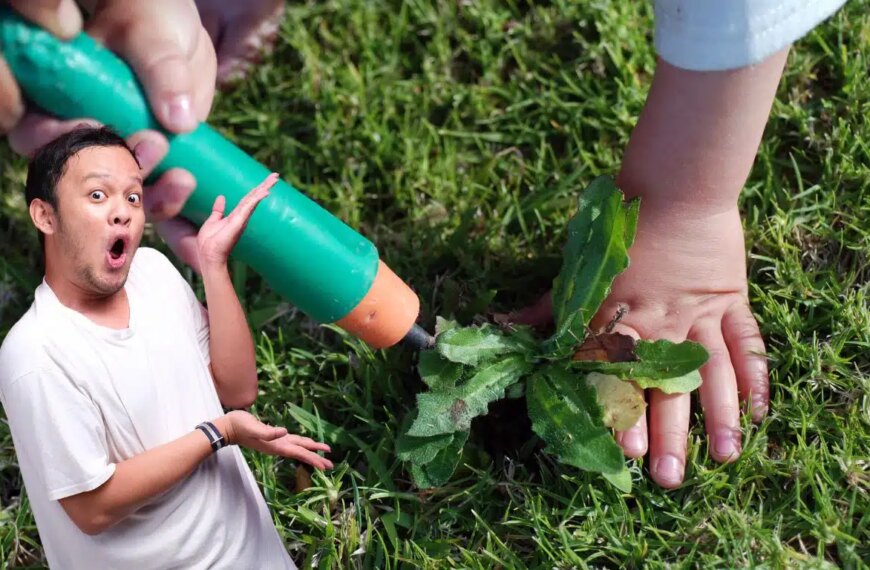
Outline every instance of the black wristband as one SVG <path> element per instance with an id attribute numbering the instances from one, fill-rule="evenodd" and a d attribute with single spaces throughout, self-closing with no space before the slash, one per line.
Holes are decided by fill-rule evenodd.
<path id="1" fill-rule="evenodd" d="M 213 452 L 217 452 L 221 448 L 226 446 L 226 440 L 214 424 L 209 421 L 205 421 L 196 426 L 196 428 L 203 432 L 208 439 L 212 448 Z"/>

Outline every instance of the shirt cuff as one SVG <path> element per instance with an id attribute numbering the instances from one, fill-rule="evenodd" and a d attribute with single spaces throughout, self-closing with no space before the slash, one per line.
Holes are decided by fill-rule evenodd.
<path id="1" fill-rule="evenodd" d="M 801 38 L 845 4 L 843 0 L 655 0 L 655 45 L 659 56 L 673 66 L 696 71 L 714 71 L 740 68 L 758 63 Z"/>

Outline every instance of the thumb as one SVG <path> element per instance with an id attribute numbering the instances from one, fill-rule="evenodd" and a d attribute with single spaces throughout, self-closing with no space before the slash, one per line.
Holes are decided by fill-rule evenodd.
<path id="1" fill-rule="evenodd" d="M 97 12 L 88 26 L 88 33 L 122 58 L 130 65 L 145 89 L 151 108 L 160 123 L 170 130 L 176 132 L 185 132 L 195 129 L 198 123 L 194 107 L 194 74 L 188 56 L 188 34 L 178 32 L 189 27 L 194 30 L 198 29 L 199 22 L 185 22 L 192 16 L 183 10 L 170 10 L 170 14 L 162 14 L 160 10 L 149 8 L 148 3 L 110 3 Z"/>
<path id="2" fill-rule="evenodd" d="M 287 434 L 287 430 L 284 428 L 275 427 L 258 421 L 256 425 L 251 431 L 251 435 L 256 438 L 263 441 L 271 441 L 280 438 Z"/>
<path id="3" fill-rule="evenodd" d="M 63 39 L 70 39 L 81 31 L 83 21 L 81 13 L 74 0 L 10 0 L 9 2 L 14 9 L 27 19 Z"/>

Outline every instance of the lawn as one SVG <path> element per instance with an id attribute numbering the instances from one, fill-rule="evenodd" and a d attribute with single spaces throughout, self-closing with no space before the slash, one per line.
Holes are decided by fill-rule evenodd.
<path id="1" fill-rule="evenodd" d="M 414 355 L 400 348 L 376 352 L 331 327 L 316 326 L 271 292 L 252 271 L 234 265 L 234 278 L 256 336 L 262 390 L 255 412 L 264 419 L 331 442 L 336 470 L 307 478 L 292 462 L 248 454 L 285 542 L 300 567 L 350 568 L 821 567 L 864 568 L 870 558 L 870 77 L 870 2 L 857 0 L 794 47 L 756 162 L 741 199 L 748 248 L 752 306 L 770 350 L 772 413 L 758 426 L 747 425 L 741 459 L 724 467 L 709 459 L 701 421 L 693 423 L 685 484 L 669 492 L 650 482 L 644 460 L 631 461 L 635 489 L 624 495 L 595 476 L 556 463 L 523 444 L 527 427 L 514 421 L 510 407 L 493 406 L 493 420 L 477 421 L 461 467 L 446 487 L 425 493 L 415 490 L 394 451 L 396 436 L 422 385 L 414 370 Z M 543 293 L 558 270 L 566 220 L 575 211 L 577 192 L 599 174 L 614 174 L 654 73 L 650 3 L 601 0 L 582 2 L 310 1 L 291 4 L 275 51 L 242 87 L 219 96 L 210 123 L 372 240 L 385 260 L 421 294 L 424 324 L 431 329 L 437 314 L 469 323 L 477 316 L 518 308 Z M 3 145 L 0 160 L 0 339 L 27 308 L 38 279 L 39 245 L 23 204 L 24 162 Z M 36 529 L 22 486 L 7 425 L 0 425 L 0 559 L 9 566 L 39 567 L 42 559 Z M 146 243 L 163 247 L 150 229 Z"/>

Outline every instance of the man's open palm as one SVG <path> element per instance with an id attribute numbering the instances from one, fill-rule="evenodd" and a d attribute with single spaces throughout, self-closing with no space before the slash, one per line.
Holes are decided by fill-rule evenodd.
<path id="1" fill-rule="evenodd" d="M 288 433 L 286 428 L 267 425 L 248 412 L 235 410 L 224 416 L 228 421 L 221 424 L 225 431 L 225 436 L 229 443 L 238 445 L 264 453 L 298 460 L 318 469 L 329 469 L 334 468 L 332 462 L 316 453 L 317 451 L 330 452 L 329 446 L 306 437 Z"/>
<path id="2" fill-rule="evenodd" d="M 278 180 L 278 174 L 272 173 L 261 183 L 250 191 L 238 204 L 228 216 L 224 217 L 226 199 L 222 194 L 215 201 L 211 215 L 206 220 L 201 227 L 197 236 L 197 247 L 200 265 L 218 265 L 225 264 L 232 250 L 245 228 L 258 203 L 269 195 L 270 190 Z"/>

